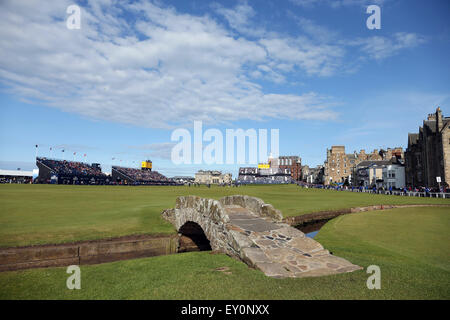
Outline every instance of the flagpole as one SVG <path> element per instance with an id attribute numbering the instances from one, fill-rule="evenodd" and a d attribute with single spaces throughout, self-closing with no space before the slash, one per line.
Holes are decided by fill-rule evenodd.
<path id="1" fill-rule="evenodd" d="M 38 154 L 38 146 L 36 143 L 35 148 L 36 146 L 35 154 L 35 158 L 37 158 Z"/>

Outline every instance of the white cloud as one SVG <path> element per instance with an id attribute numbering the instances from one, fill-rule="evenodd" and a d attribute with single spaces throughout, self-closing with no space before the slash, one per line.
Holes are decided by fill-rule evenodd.
<path id="1" fill-rule="evenodd" d="M 341 47 L 335 45 L 321 44 L 315 44 L 305 37 L 300 38 L 281 38 L 261 39 L 260 42 L 266 49 L 270 58 L 274 60 L 279 65 L 281 70 L 286 66 L 293 65 L 297 66 L 311 75 L 328 76 L 334 73 L 341 64 L 341 60 L 345 54 L 345 50 Z"/>
<path id="2" fill-rule="evenodd" d="M 257 79 L 265 79 L 278 83 L 286 82 L 290 73 L 295 72 L 313 76 L 331 76 L 342 68 L 346 54 L 346 47 L 358 45 L 375 59 L 380 59 L 419 42 L 412 34 L 398 34 L 392 41 L 391 50 L 379 48 L 390 47 L 378 39 L 375 46 L 368 41 L 359 40 L 349 44 L 342 44 L 325 36 L 326 30 L 303 19 L 305 34 L 296 37 L 279 35 L 257 27 L 252 19 L 256 13 L 248 4 L 240 4 L 230 10 L 216 5 L 216 11 L 225 18 L 238 35 L 208 15 L 200 16 L 179 13 L 173 8 L 142 1 L 127 3 L 112 0 L 90 1 L 82 9 L 80 30 L 66 29 L 66 8 L 72 1 L 62 0 L 47 6 L 36 0 L 4 0 L 0 12 L 0 81 L 14 94 L 25 100 L 42 102 L 51 106 L 88 117 L 142 126 L 164 128 L 189 124 L 196 119 L 210 123 L 223 123 L 244 119 L 264 120 L 269 118 L 288 119 L 335 119 L 338 114 L 331 109 L 336 104 L 333 99 L 314 92 L 290 94 L 274 94 L 266 91 L 258 84 Z M 314 40 L 314 33 L 322 36 L 320 41 Z M 249 40 L 247 34 L 258 39 Z"/>
<path id="3" fill-rule="evenodd" d="M 89 2 L 89 6 L 82 9 L 81 30 L 68 30 L 65 25 L 67 1 L 58 1 L 58 5 L 44 6 L 38 1 L 5 1 L 0 14 L 0 49 L 2 56 L 0 63 L 0 77 L 13 93 L 24 98 L 40 100 L 49 105 L 94 118 L 152 127 L 166 127 L 189 123 L 195 120 L 202 120 L 210 123 L 232 121 L 240 119 L 293 118 L 299 119 L 322 118 L 335 118 L 336 114 L 327 108 L 332 104 L 317 93 L 290 95 L 264 93 L 261 87 L 250 80 L 250 73 L 256 71 L 259 66 L 269 62 L 265 48 L 259 43 L 233 37 L 225 28 L 208 16 L 199 17 L 178 13 L 172 8 L 164 8 L 151 3 L 138 2 L 127 6 L 127 10 L 135 14 L 136 21 L 127 21 L 121 13 L 125 8 L 115 1 Z M 283 76 L 274 70 L 275 81 L 283 81 Z"/>
<path id="4" fill-rule="evenodd" d="M 329 42 L 337 38 L 338 35 L 336 31 L 331 30 L 323 26 L 317 24 L 313 21 L 309 19 L 302 17 L 295 17 L 299 25 L 303 30 L 307 34 L 313 39 L 318 42 Z"/>
<path id="5" fill-rule="evenodd" d="M 256 27 L 251 21 L 253 17 L 255 17 L 256 13 L 253 8 L 246 3 L 242 3 L 237 5 L 233 8 L 226 8 L 218 4 L 213 5 L 217 13 L 225 18 L 231 28 L 243 34 L 253 36 L 261 36 L 267 32 L 264 29 Z"/>
<path id="6" fill-rule="evenodd" d="M 423 37 L 414 33 L 399 32 L 394 34 L 391 38 L 380 36 L 375 36 L 368 38 L 355 40 L 353 43 L 354 45 L 361 46 L 361 50 L 370 57 L 377 60 L 381 60 L 394 55 L 405 49 L 413 48 L 427 41 L 424 37 Z"/>

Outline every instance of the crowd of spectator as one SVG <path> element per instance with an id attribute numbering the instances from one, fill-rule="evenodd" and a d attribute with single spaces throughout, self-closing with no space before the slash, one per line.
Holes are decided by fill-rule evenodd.
<path id="1" fill-rule="evenodd" d="M 133 182 L 141 184 L 169 184 L 173 183 L 173 180 L 168 178 L 156 171 L 146 170 L 131 168 L 120 167 L 114 166 L 113 169 L 125 176 L 131 179 Z"/>
<path id="2" fill-rule="evenodd" d="M 379 194 L 390 194 L 410 196 L 417 196 L 430 197 L 434 194 L 444 194 L 449 193 L 450 189 L 445 186 L 441 186 L 440 188 L 420 187 L 412 187 L 410 186 L 402 188 L 397 188 L 389 187 L 389 188 L 373 186 L 360 186 L 338 185 L 333 185 L 313 184 L 302 182 L 298 182 L 297 185 L 306 188 L 310 188 L 329 189 L 339 191 L 364 192 L 374 193 Z"/>
<path id="3" fill-rule="evenodd" d="M 257 175 L 250 175 L 246 174 L 248 175 L 239 175 L 238 178 L 236 182 L 239 184 L 288 184 L 293 182 L 292 178 L 290 176 L 282 175 L 261 176 Z"/>
<path id="4" fill-rule="evenodd" d="M 106 177 L 106 175 L 102 172 L 100 167 L 96 165 L 91 165 L 86 163 L 70 161 L 62 160 L 56 160 L 43 158 L 36 159 L 60 176 L 75 177 Z"/>
<path id="5" fill-rule="evenodd" d="M 239 170 L 239 175 L 256 175 L 257 173 L 257 168 L 253 167 L 241 167 Z"/>
<path id="6" fill-rule="evenodd" d="M 32 178 L 31 177 L 23 178 L 10 178 L 0 177 L 0 184 L 29 184 L 32 182 Z"/>
<path id="7" fill-rule="evenodd" d="M 293 182 L 293 180 L 288 169 L 277 169 L 279 170 L 269 172 L 268 170 L 258 170 L 258 168 L 252 167 L 241 167 L 239 170 L 239 174 L 235 184 L 289 184 Z"/>

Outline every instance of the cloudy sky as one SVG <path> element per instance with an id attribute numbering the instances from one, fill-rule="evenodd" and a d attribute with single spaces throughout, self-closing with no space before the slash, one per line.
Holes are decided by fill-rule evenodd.
<path id="1" fill-rule="evenodd" d="M 280 154 L 302 156 L 303 164 L 316 165 L 324 162 L 327 147 L 337 144 L 345 145 L 348 151 L 401 146 L 406 147 L 407 133 L 416 131 L 426 115 L 440 105 L 445 115 L 450 116 L 450 25 L 448 21 L 450 2 L 446 0 L 353 0 L 219 1 L 191 0 L 169 1 L 115 1 L 111 0 L 69 1 L 0 0 L 0 169 L 32 168 L 37 145 L 39 155 L 101 163 L 106 172 L 112 164 L 134 166 L 147 157 L 153 160 L 155 169 L 169 176 L 193 174 L 199 168 L 216 168 L 236 173 L 237 166 L 175 165 L 170 161 L 171 133 L 177 128 L 193 129 L 193 121 L 202 120 L 204 128 L 231 129 L 280 129 Z M 366 9 L 371 3 L 381 6 L 381 30 L 368 30 Z M 67 29 L 67 6 L 77 4 L 81 9 L 81 29 Z"/>

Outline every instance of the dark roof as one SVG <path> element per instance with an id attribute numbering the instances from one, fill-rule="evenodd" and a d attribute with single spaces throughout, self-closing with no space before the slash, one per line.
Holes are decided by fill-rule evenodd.
<path id="1" fill-rule="evenodd" d="M 436 121 L 434 120 L 428 120 L 424 121 L 424 127 L 428 127 L 432 132 L 436 132 Z"/>
<path id="2" fill-rule="evenodd" d="M 408 144 L 415 144 L 417 143 L 419 138 L 419 134 L 417 133 L 408 133 Z"/>
<path id="3" fill-rule="evenodd" d="M 366 161 L 363 161 L 358 164 L 357 167 L 361 167 L 378 166 L 389 165 L 393 164 L 393 161 L 391 160 L 370 160 Z"/>

